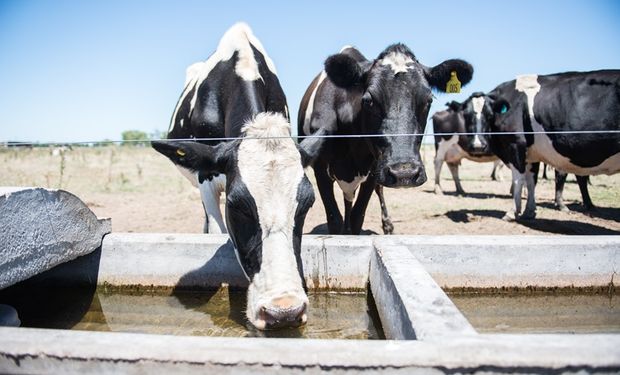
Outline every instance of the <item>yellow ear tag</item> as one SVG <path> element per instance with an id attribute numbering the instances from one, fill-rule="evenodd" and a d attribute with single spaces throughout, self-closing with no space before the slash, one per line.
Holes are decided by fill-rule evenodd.
<path id="1" fill-rule="evenodd" d="M 176 150 L 177 155 L 181 156 L 185 156 L 186 154 L 183 150 L 179 149 Z"/>
<path id="2" fill-rule="evenodd" d="M 460 93 L 461 86 L 461 82 L 459 81 L 457 76 L 456 71 L 452 71 L 450 79 L 447 83 L 446 88 L 446 92 L 449 93 Z"/>

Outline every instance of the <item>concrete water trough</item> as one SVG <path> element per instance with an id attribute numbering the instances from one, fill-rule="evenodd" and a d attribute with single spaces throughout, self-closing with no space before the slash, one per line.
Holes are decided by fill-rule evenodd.
<path id="1" fill-rule="evenodd" d="M 612 280 L 620 265 L 620 237 L 424 236 L 304 236 L 302 247 L 305 277 L 310 290 L 360 292 L 370 289 L 385 340 L 310 339 L 251 337 L 190 337 L 191 332 L 180 330 L 179 335 L 27 328 L 0 328 L 0 373 L 64 373 L 79 372 L 168 373 L 172 372 L 195 373 L 269 373 L 283 370 L 287 373 L 375 373 L 467 373 L 480 372 L 503 373 L 620 373 L 620 336 L 613 320 L 606 328 L 592 331 L 605 333 L 560 334 L 481 333 L 454 304 L 447 294 L 492 291 L 563 291 L 583 293 L 605 293 L 610 302 L 617 299 Z M 113 233 L 104 237 L 101 247 L 95 252 L 59 266 L 27 281 L 26 288 L 99 287 L 99 292 L 116 288 L 135 290 L 212 290 L 224 284 L 231 290 L 244 287 L 246 283 L 225 235 L 134 234 Z M 114 315 L 109 315 L 107 325 L 109 330 L 124 330 L 114 326 Z M 108 314 L 105 298 L 101 298 L 99 313 Z M 363 303 L 356 308 L 366 309 Z"/>

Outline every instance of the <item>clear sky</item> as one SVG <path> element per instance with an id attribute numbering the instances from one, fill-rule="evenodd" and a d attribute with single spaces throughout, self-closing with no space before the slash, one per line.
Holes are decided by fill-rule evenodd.
<path id="1" fill-rule="evenodd" d="M 487 91 L 518 74 L 620 68 L 620 1 L 587 0 L 505 1 L 334 1 L 215 1 L 123 0 L 90 1 L 46 0 L 0 0 L 0 141 L 96 141 L 106 139 L 119 140 L 123 130 L 166 131 L 184 82 L 185 68 L 194 62 L 207 59 L 228 27 L 239 21 L 247 21 L 275 63 L 291 110 L 294 129 L 300 99 L 311 80 L 321 70 L 324 59 L 347 44 L 355 45 L 369 58 L 374 58 L 391 43 L 402 42 L 408 45 L 423 64 L 433 66 L 448 58 L 463 58 L 475 67 L 474 80 L 458 95 L 437 94 L 431 112 L 439 111 L 448 100 L 462 100 L 475 91 Z"/>

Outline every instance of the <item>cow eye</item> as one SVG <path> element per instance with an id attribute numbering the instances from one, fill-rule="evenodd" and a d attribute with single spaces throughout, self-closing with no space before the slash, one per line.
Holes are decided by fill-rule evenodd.
<path id="1" fill-rule="evenodd" d="M 369 108 L 373 106 L 374 102 L 372 96 L 369 92 L 366 92 L 362 97 L 362 105 L 365 107 Z"/>

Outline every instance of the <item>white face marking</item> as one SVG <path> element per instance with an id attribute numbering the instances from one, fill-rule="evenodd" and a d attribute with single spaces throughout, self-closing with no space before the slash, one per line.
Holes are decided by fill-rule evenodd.
<path id="1" fill-rule="evenodd" d="M 321 71 L 317 84 L 313 90 L 310 96 L 306 110 L 304 120 L 303 128 L 304 134 L 309 135 L 310 133 L 310 123 L 312 115 L 315 97 L 317 91 L 323 81 L 326 77 L 325 71 Z"/>
<path id="2" fill-rule="evenodd" d="M 353 202 L 355 195 L 355 193 L 360 185 L 367 180 L 368 175 L 359 175 L 355 177 L 352 182 L 348 182 L 341 180 L 336 180 L 336 181 L 343 192 L 344 198 L 345 199 L 350 202 Z"/>
<path id="3" fill-rule="evenodd" d="M 247 318 L 259 328 L 264 322 L 259 321 L 258 310 L 262 305 L 268 304 L 275 298 L 288 295 L 301 303 L 309 303 L 302 286 L 302 282 L 298 270 L 293 247 L 294 216 L 297 208 L 297 193 L 298 187 L 304 176 L 300 155 L 292 138 L 280 138 L 278 139 L 249 139 L 241 141 L 238 152 L 238 167 L 240 176 L 256 204 L 259 222 L 263 236 L 262 259 L 260 271 L 254 275 L 252 282 L 248 289 Z M 290 136 L 290 125 L 281 114 L 261 113 L 243 129 L 246 137 L 275 137 Z"/>
<path id="4" fill-rule="evenodd" d="M 410 69 L 413 69 L 413 65 L 414 61 L 410 57 L 406 55 L 401 53 L 391 52 L 381 60 L 380 65 L 386 65 L 390 66 L 394 73 L 395 74 L 401 72 L 405 72 Z"/>
<path id="5" fill-rule="evenodd" d="M 530 163 L 542 161 L 556 168 L 565 172 L 580 175 L 613 174 L 620 171 L 620 154 L 613 155 L 597 166 L 586 168 L 575 165 L 566 157 L 557 152 L 553 146 L 551 139 L 545 134 L 534 134 L 534 144 L 528 148 L 526 161 Z M 535 132 L 544 132 L 542 125 L 536 121 L 533 110 L 535 97 L 540 90 L 541 87 L 537 80 L 538 75 L 523 75 L 517 77 L 515 83 L 516 90 L 526 94 L 532 129 Z"/>
<path id="6" fill-rule="evenodd" d="M 485 97 L 472 97 L 472 103 L 476 118 L 476 133 L 474 141 L 474 146 L 479 148 L 482 144 L 478 134 L 482 132 L 482 128 L 481 119 L 482 112 L 485 102 Z"/>
<path id="7" fill-rule="evenodd" d="M 178 102 L 173 114 L 169 131 L 172 130 L 179 108 L 191 90 L 195 88 L 190 104 L 190 117 L 197 99 L 197 88 L 208 76 L 217 63 L 229 60 L 235 52 L 238 52 L 238 59 L 235 69 L 236 74 L 243 79 L 249 81 L 254 81 L 258 79 L 262 79 L 251 46 L 254 46 L 263 56 L 268 68 L 273 74 L 277 74 L 273 62 L 265 51 L 260 41 L 253 35 L 252 31 L 246 23 L 237 23 L 230 28 L 222 37 L 215 52 L 205 61 L 192 64 L 186 70 L 185 88 Z"/>

